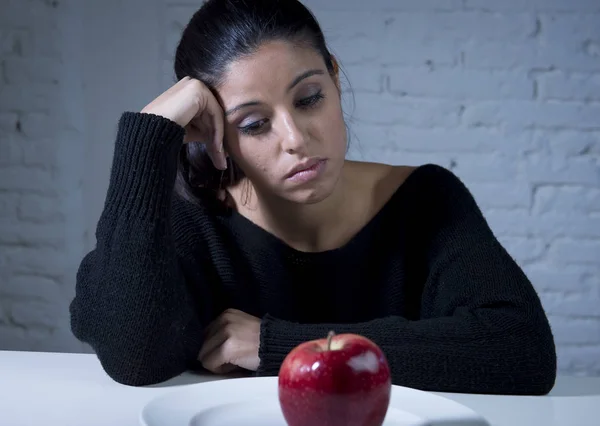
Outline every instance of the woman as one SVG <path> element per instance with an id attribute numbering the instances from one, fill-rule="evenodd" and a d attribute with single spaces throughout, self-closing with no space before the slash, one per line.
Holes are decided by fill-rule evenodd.
<path id="1" fill-rule="evenodd" d="M 550 327 L 537 295 L 530 282 L 493 235 L 470 193 L 454 174 L 436 165 L 406 167 L 345 161 L 347 136 L 343 120 L 337 62 L 327 49 L 321 29 L 309 11 L 296 0 L 209 0 L 191 19 L 177 48 L 175 67 L 178 82 L 138 113 L 124 113 L 119 123 L 112 173 L 105 206 L 97 228 L 97 247 L 83 259 L 78 273 L 76 295 L 70 307 L 74 335 L 93 346 L 106 372 L 118 382 L 135 386 L 160 382 L 200 365 L 217 374 L 240 368 L 262 375 L 275 375 L 288 352 L 302 341 L 325 337 L 330 329 L 340 333 L 357 333 L 374 340 L 384 351 L 392 369 L 393 383 L 426 390 L 478 393 L 546 394 L 553 386 L 556 373 L 556 354 Z"/>

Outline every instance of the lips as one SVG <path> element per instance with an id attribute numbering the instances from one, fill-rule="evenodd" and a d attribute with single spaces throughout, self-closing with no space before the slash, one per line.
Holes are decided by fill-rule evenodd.
<path id="1" fill-rule="evenodd" d="M 305 171 L 309 170 L 315 167 L 320 163 L 323 161 L 323 158 L 314 157 L 312 158 L 307 160 L 300 163 L 291 169 L 289 173 L 286 176 L 286 178 L 290 178 L 299 173 Z"/>

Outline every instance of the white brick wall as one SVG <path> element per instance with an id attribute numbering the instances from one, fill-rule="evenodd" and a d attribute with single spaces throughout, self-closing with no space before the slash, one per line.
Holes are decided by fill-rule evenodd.
<path id="1" fill-rule="evenodd" d="M 352 133 L 351 156 L 359 159 L 405 164 L 435 162 L 453 169 L 470 186 L 497 235 L 530 276 L 541 295 L 558 341 L 560 372 L 600 376 L 600 2 L 596 0 L 309 0 L 348 76 L 355 98 L 345 97 Z M 68 334 L 66 308 L 73 291 L 75 270 L 83 254 L 83 235 L 94 231 L 83 223 L 81 184 L 85 143 L 79 70 L 83 29 L 77 26 L 78 2 L 66 0 L 0 0 L 0 255 L 0 348 L 79 350 Z M 153 0 L 151 4 L 164 9 L 160 29 L 148 24 L 148 33 L 164 32 L 164 42 L 157 45 L 162 58 L 144 67 L 159 69 L 164 89 L 173 82 L 171 56 L 181 29 L 202 1 L 198 0 Z M 100 183 L 86 199 L 100 200 L 105 197 Z M 135 47 L 124 47 L 123 39 L 105 40 L 136 55 Z M 139 93 L 148 92 L 148 101 L 157 93 L 148 81 Z M 113 2 L 115 18 L 120 12 L 117 2 Z M 111 135 L 115 122 L 103 129 Z M 123 76 L 115 73 L 115 88 Z M 94 168 L 108 171 L 109 163 Z"/>
<path id="2" fill-rule="evenodd" d="M 67 302 L 73 296 L 74 272 L 82 252 L 83 234 L 80 197 L 82 150 L 82 120 L 77 111 L 80 104 L 80 81 L 77 76 L 76 41 L 80 39 L 75 17 L 78 12 L 76 4 L 69 1 L 17 0 L 0 0 L 0 349 L 81 351 L 82 347 L 69 333 Z"/>

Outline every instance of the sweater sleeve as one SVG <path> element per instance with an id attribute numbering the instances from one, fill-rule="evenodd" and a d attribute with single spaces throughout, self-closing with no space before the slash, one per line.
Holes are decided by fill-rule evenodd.
<path id="1" fill-rule="evenodd" d="M 356 333 L 368 337 L 382 348 L 390 364 L 393 384 L 431 391 L 469 393 L 546 395 L 553 387 L 556 376 L 556 358 L 555 345 L 549 324 L 536 291 L 520 268 L 496 239 L 467 188 L 450 172 L 438 166 L 428 166 L 430 171 L 414 194 L 418 207 L 415 217 L 421 218 L 420 237 L 427 277 L 421 300 L 421 312 L 419 320 L 410 320 L 400 317 L 387 317 L 356 324 L 298 324 L 267 316 L 262 323 L 259 374 L 276 374 L 287 353 L 300 342 L 324 337 L 330 329 L 338 333 Z"/>
<path id="2" fill-rule="evenodd" d="M 201 346 L 201 322 L 191 300 L 190 292 L 186 289 L 185 270 L 194 270 L 196 265 L 186 264 L 186 260 L 177 257 L 171 223 L 171 207 L 177 156 L 183 140 L 184 129 L 171 121 L 156 115 L 137 113 L 124 113 L 119 121 L 112 170 L 104 208 L 96 229 L 97 245 L 81 262 L 76 279 L 76 294 L 70 305 L 71 325 L 73 335 L 93 348 L 107 374 L 119 383 L 136 386 L 158 383 L 182 373 L 196 358 Z"/>

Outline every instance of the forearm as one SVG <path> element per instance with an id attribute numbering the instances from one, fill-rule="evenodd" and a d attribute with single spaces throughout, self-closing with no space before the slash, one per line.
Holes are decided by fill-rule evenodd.
<path id="1" fill-rule="evenodd" d="M 295 346 L 304 341 L 325 337 L 330 329 L 338 334 L 347 333 L 359 334 L 371 339 L 382 348 L 390 365 L 393 383 L 423 390 L 474 393 L 517 394 L 545 394 L 551 389 L 555 378 L 554 343 L 542 325 L 520 322 L 511 315 L 490 309 L 483 309 L 478 311 L 458 313 L 454 316 L 416 321 L 409 321 L 400 317 L 388 317 L 357 324 L 298 324 L 267 317 L 262 321 L 259 375 L 276 375 L 284 358 Z M 503 325 L 490 329 L 486 325 L 489 321 Z"/>

